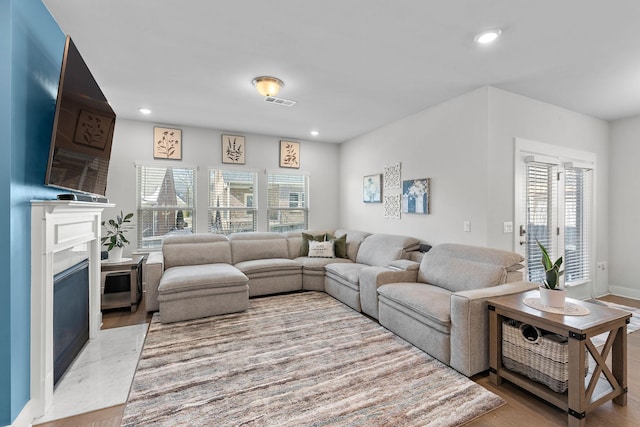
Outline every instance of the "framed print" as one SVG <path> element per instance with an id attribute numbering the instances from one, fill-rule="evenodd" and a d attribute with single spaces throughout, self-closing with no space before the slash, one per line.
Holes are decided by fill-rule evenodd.
<path id="1" fill-rule="evenodd" d="M 182 160 L 182 151 L 181 130 L 177 129 L 158 127 L 154 127 L 154 151 L 153 153 L 154 159 L 169 159 Z"/>
<path id="2" fill-rule="evenodd" d="M 283 168 L 300 168 L 300 142 L 295 142 L 280 140 L 280 157 L 279 166 Z"/>
<path id="3" fill-rule="evenodd" d="M 244 136 L 228 135 L 222 135 L 222 163 L 231 164 L 238 164 L 245 165 L 245 160 L 246 148 Z"/>
<path id="4" fill-rule="evenodd" d="M 382 201 L 381 195 L 382 187 L 382 174 L 377 174 L 373 175 L 364 176 L 363 181 L 363 202 L 368 203 L 381 203 Z"/>
<path id="5" fill-rule="evenodd" d="M 112 129 L 114 119 L 111 117 L 101 115 L 85 110 L 81 110 L 74 136 L 74 142 L 96 148 L 104 151 L 108 137 Z"/>
<path id="6" fill-rule="evenodd" d="M 430 184 L 430 178 L 422 178 L 424 179 L 404 180 L 402 188 L 403 189 L 402 196 L 402 213 L 410 213 L 429 214 Z"/>
<path id="7" fill-rule="evenodd" d="M 400 214 L 401 194 L 384 194 L 384 219 L 400 219 Z"/>

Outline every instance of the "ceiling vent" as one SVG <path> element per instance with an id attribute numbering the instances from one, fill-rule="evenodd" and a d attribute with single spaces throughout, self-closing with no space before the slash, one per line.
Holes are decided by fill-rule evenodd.
<path id="1" fill-rule="evenodd" d="M 271 103 L 284 106 L 290 107 L 296 104 L 296 101 L 280 98 L 276 97 L 269 96 L 265 97 L 265 101 Z"/>

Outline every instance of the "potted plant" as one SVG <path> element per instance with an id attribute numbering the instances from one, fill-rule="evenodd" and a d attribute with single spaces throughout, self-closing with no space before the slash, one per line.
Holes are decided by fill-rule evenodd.
<path id="1" fill-rule="evenodd" d="M 124 216 L 122 210 L 119 215 L 117 215 L 115 220 L 110 218 L 108 221 L 102 221 L 101 225 L 105 228 L 106 234 L 101 240 L 102 245 L 107 246 L 107 250 L 109 251 L 109 261 L 114 262 L 118 262 L 122 260 L 122 253 L 125 245 L 130 243 L 124 235 L 127 231 L 125 224 L 130 223 L 134 213 L 130 213 Z"/>
<path id="2" fill-rule="evenodd" d="M 566 289 L 560 287 L 560 278 L 565 272 L 560 270 L 564 258 L 560 257 L 552 263 L 548 253 L 544 246 L 536 239 L 536 241 L 541 250 L 542 254 L 541 262 L 545 270 L 545 279 L 542 286 L 540 286 L 540 298 L 542 304 L 550 307 L 563 308 L 565 304 Z"/>

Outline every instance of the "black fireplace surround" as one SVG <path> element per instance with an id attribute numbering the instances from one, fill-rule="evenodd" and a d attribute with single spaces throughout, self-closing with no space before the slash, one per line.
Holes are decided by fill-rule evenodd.
<path id="1" fill-rule="evenodd" d="M 54 384 L 57 384 L 60 379 L 71 364 L 89 338 L 89 260 L 85 259 L 79 263 L 59 273 L 54 276 L 53 341 L 54 375 Z"/>

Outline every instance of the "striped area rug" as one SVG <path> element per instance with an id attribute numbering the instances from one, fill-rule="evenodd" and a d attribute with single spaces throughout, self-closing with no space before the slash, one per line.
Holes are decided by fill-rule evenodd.
<path id="1" fill-rule="evenodd" d="M 122 422 L 126 426 L 459 426 L 505 404 L 501 398 L 407 343 L 371 320 L 323 293 L 306 292 L 294 294 L 252 299 L 247 312 L 169 324 L 160 324 L 156 315 L 153 319 L 135 376 Z"/>

